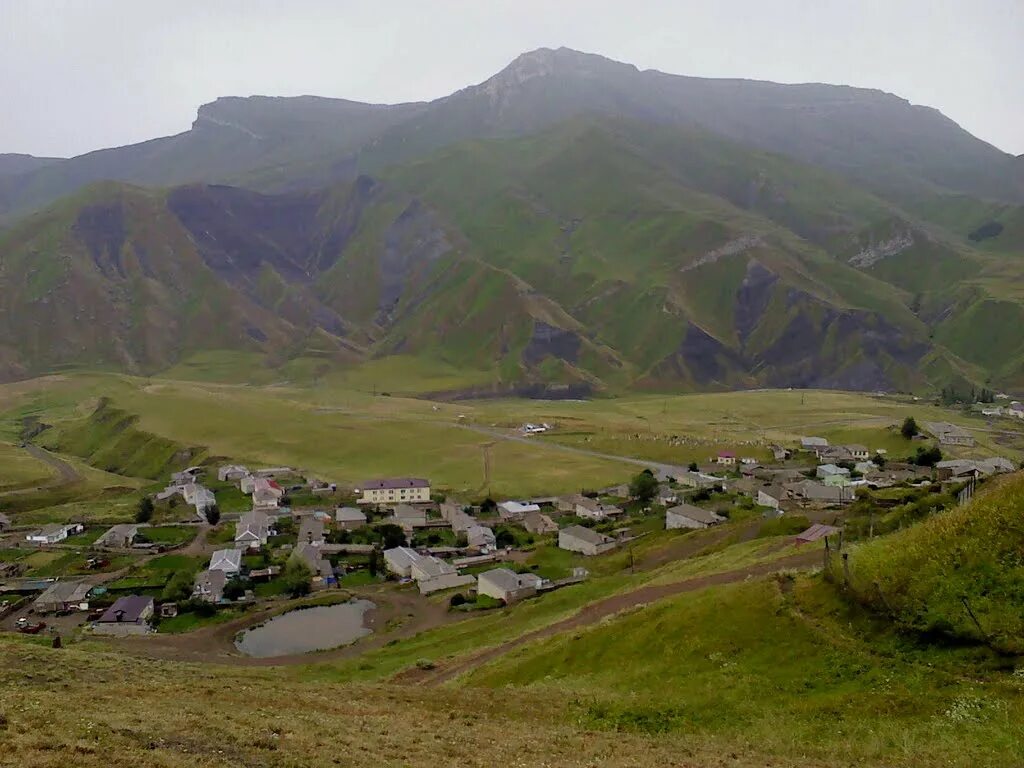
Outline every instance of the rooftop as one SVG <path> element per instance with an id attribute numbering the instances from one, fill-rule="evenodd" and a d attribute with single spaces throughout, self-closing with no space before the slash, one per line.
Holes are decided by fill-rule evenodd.
<path id="1" fill-rule="evenodd" d="M 428 480 L 420 478 L 386 478 L 367 481 L 360 486 L 360 490 L 381 490 L 411 488 L 428 488 L 430 484 Z"/>
<path id="2" fill-rule="evenodd" d="M 599 545 L 612 541 L 610 537 L 583 526 L 575 525 L 562 529 L 561 533 L 576 538 L 591 544 Z"/>
<path id="3" fill-rule="evenodd" d="M 100 623 L 114 623 L 118 622 L 135 623 L 139 621 L 146 610 L 153 607 L 153 597 L 133 595 L 118 598 L 104 613 L 99 620 Z"/>

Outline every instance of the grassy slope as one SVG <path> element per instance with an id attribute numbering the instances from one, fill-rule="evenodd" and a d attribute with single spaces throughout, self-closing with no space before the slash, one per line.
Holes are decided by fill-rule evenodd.
<path id="1" fill-rule="evenodd" d="M 13 444 L 0 443 L 0 491 L 37 486 L 53 478 L 53 472 L 49 466 L 30 455 L 24 450 Z"/>
<path id="2" fill-rule="evenodd" d="M 894 535 L 857 546 L 850 555 L 851 587 L 858 598 L 879 611 L 891 616 L 897 625 L 919 632 L 974 642 L 983 641 L 1002 651 L 1024 654 L 1024 528 L 1021 524 L 1021 510 L 1024 505 L 1024 473 L 1003 479 L 995 488 L 987 489 L 969 505 L 941 515 Z"/>
<path id="3" fill-rule="evenodd" d="M 785 593 L 771 580 L 719 588 L 654 604 L 595 627 L 531 645 L 479 670 L 468 679 L 467 685 L 529 692 L 538 698 L 573 695 L 579 720 L 592 727 L 625 731 L 683 731 L 697 738 L 725 738 L 762 751 L 768 759 L 798 752 L 811 763 L 834 760 L 901 765 L 1011 766 L 1022 748 L 1020 681 L 1004 672 L 966 671 L 972 666 L 969 658 L 921 651 L 877 631 L 838 602 L 829 588 L 814 580 L 800 579 Z"/>

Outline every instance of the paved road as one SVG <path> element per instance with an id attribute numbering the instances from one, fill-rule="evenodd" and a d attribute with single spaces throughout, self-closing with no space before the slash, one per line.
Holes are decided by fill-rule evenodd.
<path id="1" fill-rule="evenodd" d="M 479 667 L 525 644 L 599 622 L 607 617 L 623 611 L 662 599 L 708 587 L 738 582 L 792 568 L 812 566 L 821 560 L 821 551 L 814 549 L 769 562 L 731 571 L 706 575 L 668 584 L 650 585 L 589 604 L 571 617 L 528 633 L 454 662 L 431 670 L 409 669 L 393 678 L 397 682 L 434 686 L 442 684 Z"/>

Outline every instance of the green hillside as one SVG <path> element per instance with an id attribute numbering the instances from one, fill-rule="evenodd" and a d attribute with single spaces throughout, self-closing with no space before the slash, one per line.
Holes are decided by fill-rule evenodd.
<path id="1" fill-rule="evenodd" d="M 901 627 L 930 637 L 984 644 L 1005 653 L 1024 654 L 1024 528 L 1021 523 L 1024 506 L 1024 475 L 1017 474 L 987 490 L 967 505 L 929 519 L 906 530 L 853 548 L 850 557 L 850 587 L 857 598 Z"/>

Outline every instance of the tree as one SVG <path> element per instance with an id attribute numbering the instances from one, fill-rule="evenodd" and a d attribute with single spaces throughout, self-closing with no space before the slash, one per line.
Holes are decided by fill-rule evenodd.
<path id="1" fill-rule="evenodd" d="M 374 547 L 371 551 L 368 558 L 368 571 L 372 577 L 376 577 L 380 570 L 380 559 L 382 556 L 381 552 L 378 548 Z"/>
<path id="2" fill-rule="evenodd" d="M 396 547 L 405 546 L 407 542 L 403 529 L 398 525 L 391 523 L 386 523 L 377 527 L 377 532 L 381 535 L 383 549 L 392 549 Z"/>
<path id="3" fill-rule="evenodd" d="M 486 516 L 494 514 L 497 509 L 497 503 L 492 498 L 488 497 L 480 503 L 480 511 L 481 515 Z"/>
<path id="4" fill-rule="evenodd" d="M 283 573 L 282 582 L 287 592 L 294 598 L 308 594 L 312 588 L 312 572 L 306 563 L 297 556 L 293 556 L 288 560 Z"/>
<path id="5" fill-rule="evenodd" d="M 912 457 L 911 462 L 921 466 L 927 466 L 932 467 L 942 460 L 942 452 L 937 446 L 926 449 L 922 447 L 918 448 L 916 456 Z"/>
<path id="6" fill-rule="evenodd" d="M 688 470 L 692 472 L 699 472 L 699 466 L 696 461 L 691 461 L 688 466 Z"/>
<path id="7" fill-rule="evenodd" d="M 884 467 L 886 463 L 886 459 L 884 455 L 877 453 L 870 459 L 876 466 L 880 468 Z"/>
<path id="8" fill-rule="evenodd" d="M 218 504 L 214 504 L 206 508 L 205 515 L 208 523 L 213 526 L 217 525 L 220 522 L 221 514 Z"/>
<path id="9" fill-rule="evenodd" d="M 177 602 L 186 601 L 191 597 L 193 590 L 193 578 L 191 573 L 184 570 L 175 572 L 162 591 L 162 599 L 166 601 Z"/>
<path id="10" fill-rule="evenodd" d="M 629 487 L 629 492 L 632 497 L 645 504 L 650 502 L 655 496 L 658 490 L 658 481 L 649 470 L 644 470 L 636 475 L 631 481 Z"/>
<path id="11" fill-rule="evenodd" d="M 247 589 L 251 589 L 251 584 L 248 580 L 237 578 L 233 578 L 226 583 L 223 592 L 224 597 L 230 600 L 236 600 L 244 595 Z"/>
<path id="12" fill-rule="evenodd" d="M 905 419 L 901 427 L 901 433 L 904 438 L 909 440 L 918 435 L 920 431 L 915 419 L 911 416 L 905 417 Z"/>
<path id="13" fill-rule="evenodd" d="M 148 523 L 152 518 L 154 510 L 154 506 L 153 502 L 148 496 L 144 496 L 139 500 L 135 518 L 136 523 Z"/>

